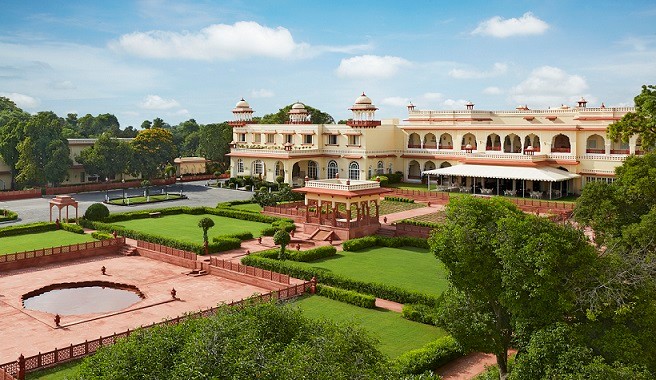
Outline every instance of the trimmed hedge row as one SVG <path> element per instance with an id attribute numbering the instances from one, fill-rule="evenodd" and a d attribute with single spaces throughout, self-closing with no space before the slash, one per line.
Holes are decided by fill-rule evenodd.
<path id="1" fill-rule="evenodd" d="M 465 353 L 458 343 L 450 336 L 446 336 L 429 343 L 421 348 L 409 351 L 399 356 L 393 361 L 393 365 L 401 372 L 407 374 L 421 374 L 427 371 L 431 371 L 446 364 L 451 361 L 464 355 Z"/>
<path id="2" fill-rule="evenodd" d="M 308 262 L 316 260 L 333 256 L 336 254 L 336 248 L 332 246 L 328 245 L 329 246 L 322 246 L 302 251 L 298 251 L 288 250 L 287 252 L 290 260 L 300 262 Z"/>
<path id="3" fill-rule="evenodd" d="M 101 232 L 95 231 L 91 233 L 91 235 L 92 237 L 98 240 L 104 240 L 113 239 L 113 235 L 112 234 Z"/>
<path id="4" fill-rule="evenodd" d="M 225 235 L 220 235 L 212 238 L 213 241 L 217 241 L 226 238 L 236 238 L 242 241 L 247 240 L 253 239 L 253 234 L 250 232 L 242 232 L 233 234 Z"/>
<path id="5" fill-rule="evenodd" d="M 236 200 L 224 202 L 221 202 L 217 204 L 216 208 L 229 208 L 236 205 L 248 204 L 255 203 L 250 199 L 246 200 Z"/>
<path id="6" fill-rule="evenodd" d="M 0 228 L 0 237 L 5 237 L 21 235 L 26 234 L 37 233 L 56 230 L 57 228 L 56 224 L 52 222 L 38 222 L 29 224 Z"/>
<path id="7" fill-rule="evenodd" d="M 377 246 L 397 248 L 407 246 L 429 249 L 428 243 L 426 239 L 405 236 L 399 237 L 388 237 L 373 235 L 355 239 L 348 240 L 342 243 L 343 249 L 345 251 L 359 251 L 371 247 Z"/>
<path id="8" fill-rule="evenodd" d="M 417 322 L 436 326 L 437 317 L 435 313 L 435 308 L 422 304 L 404 304 L 402 310 L 402 317 L 409 320 Z"/>
<path id="9" fill-rule="evenodd" d="M 18 214 L 7 209 L 0 209 L 0 222 L 15 220 L 18 218 Z"/>
<path id="10" fill-rule="evenodd" d="M 420 303 L 430 305 L 437 305 L 438 298 L 418 292 L 403 289 L 385 284 L 375 283 L 370 283 L 344 277 L 322 268 L 316 268 L 298 264 L 292 261 L 283 261 L 275 260 L 256 255 L 249 255 L 241 259 L 241 262 L 246 265 L 253 266 L 307 280 L 316 277 L 317 281 L 324 284 L 345 289 L 373 295 L 377 297 L 401 303 Z"/>
<path id="11" fill-rule="evenodd" d="M 407 219 L 402 219 L 404 220 L 397 221 L 396 224 L 405 224 L 419 226 L 426 227 L 437 228 L 441 226 L 441 224 L 436 222 L 423 221 Z"/>
<path id="12" fill-rule="evenodd" d="M 279 254 L 279 248 L 274 248 L 270 249 L 256 252 L 251 254 L 251 256 L 254 255 L 270 259 L 277 259 Z"/>
<path id="13" fill-rule="evenodd" d="M 385 196 L 383 200 L 396 202 L 411 203 L 415 203 L 415 200 L 413 199 L 402 197 Z"/>
<path id="14" fill-rule="evenodd" d="M 236 219 L 254 221 L 264 223 L 270 223 L 282 221 L 293 224 L 293 220 L 275 217 L 246 211 L 227 208 L 195 207 L 180 206 L 174 207 L 133 211 L 121 213 L 114 213 L 102 221 L 106 223 L 111 223 L 135 219 L 144 219 L 150 217 L 150 213 L 159 212 L 162 216 L 182 214 L 188 214 L 195 215 L 208 214 L 227 217 Z"/>
<path id="15" fill-rule="evenodd" d="M 68 223 L 61 223 L 61 228 L 66 231 L 79 234 L 84 234 L 84 229 L 80 225 Z"/>
<path id="16" fill-rule="evenodd" d="M 376 299 L 374 296 L 360 293 L 353 291 L 317 284 L 317 293 L 315 294 L 338 301 L 354 305 L 359 307 L 371 309 L 375 308 L 375 303 Z"/>

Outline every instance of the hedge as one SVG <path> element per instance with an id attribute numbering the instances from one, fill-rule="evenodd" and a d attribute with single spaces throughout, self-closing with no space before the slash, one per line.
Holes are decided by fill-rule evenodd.
<path id="1" fill-rule="evenodd" d="M 407 374 L 421 374 L 425 372 L 434 370 L 465 354 L 460 345 L 450 336 L 445 336 L 427 344 L 421 348 L 409 351 L 399 356 L 393 361 L 393 365 L 401 372 Z"/>
<path id="2" fill-rule="evenodd" d="M 7 209 L 0 209 L 0 222 L 15 220 L 18 218 L 18 214 Z"/>
<path id="3" fill-rule="evenodd" d="M 218 239 L 231 238 L 236 238 L 243 241 L 253 239 L 253 234 L 250 232 L 241 232 L 239 233 L 232 234 L 226 235 L 220 235 L 213 238 L 214 242 Z"/>
<path id="4" fill-rule="evenodd" d="M 349 278 L 335 274 L 328 270 L 321 268 L 308 267 L 291 261 L 280 261 L 256 255 L 250 255 L 242 258 L 241 262 L 246 265 L 257 267 L 268 270 L 289 275 L 300 279 L 309 280 L 313 277 L 316 277 L 317 281 L 323 284 L 372 295 L 381 298 L 400 303 L 420 303 L 433 306 L 437 304 L 439 298 L 418 292 L 403 289 L 385 284 L 365 282 L 358 280 Z"/>
<path id="5" fill-rule="evenodd" d="M 188 214 L 195 215 L 208 214 L 227 217 L 236 219 L 253 221 L 263 223 L 284 222 L 293 224 L 293 219 L 281 218 L 240 210 L 225 208 L 197 207 L 178 206 L 174 207 L 133 211 L 121 213 L 113 213 L 102 221 L 106 223 L 113 223 L 128 220 L 149 218 L 151 212 L 159 212 L 162 216 L 182 214 Z"/>
<path id="6" fill-rule="evenodd" d="M 427 239 L 403 236 L 401 237 L 389 237 L 373 235 L 355 239 L 348 240 L 342 243 L 343 249 L 345 251 L 358 251 L 367 248 L 376 246 L 391 247 L 397 248 L 407 246 L 429 249 Z"/>
<path id="7" fill-rule="evenodd" d="M 67 223 L 61 223 L 61 228 L 66 231 L 79 234 L 84 234 L 84 229 L 80 225 Z"/>
<path id="8" fill-rule="evenodd" d="M 0 237 L 4 237 L 21 235 L 26 234 L 37 233 L 56 230 L 57 228 L 56 224 L 52 222 L 38 222 L 29 224 L 0 228 Z"/>
<path id="9" fill-rule="evenodd" d="M 404 219 L 399 221 L 395 222 L 395 224 L 405 224 L 418 226 L 434 228 L 437 228 L 441 226 L 441 224 L 436 222 L 423 221 L 417 220 L 408 219 Z"/>
<path id="10" fill-rule="evenodd" d="M 330 245 L 322 246 L 302 251 L 287 250 L 287 252 L 290 260 L 300 262 L 308 262 L 316 260 L 333 256 L 336 254 L 336 248 Z"/>
<path id="11" fill-rule="evenodd" d="M 375 303 L 376 299 L 374 296 L 353 291 L 317 284 L 317 295 L 364 308 L 372 309 L 376 307 Z"/>
<path id="12" fill-rule="evenodd" d="M 435 313 L 435 309 L 436 308 L 421 304 L 408 304 L 403 305 L 402 312 L 402 317 L 409 320 L 417 322 L 436 326 L 437 317 Z"/>
<path id="13" fill-rule="evenodd" d="M 414 199 L 407 198 L 403 197 L 398 197 L 386 196 L 385 195 L 384 200 L 389 201 L 407 203 L 415 203 Z"/>
<path id="14" fill-rule="evenodd" d="M 265 250 L 253 253 L 250 255 L 254 255 L 266 258 L 273 259 L 277 259 L 279 254 L 279 248 L 273 248 L 271 249 Z"/>
<path id="15" fill-rule="evenodd" d="M 103 240 L 112 239 L 114 238 L 112 234 L 101 232 L 95 231 L 91 233 L 91 235 L 92 237 L 98 240 Z"/>

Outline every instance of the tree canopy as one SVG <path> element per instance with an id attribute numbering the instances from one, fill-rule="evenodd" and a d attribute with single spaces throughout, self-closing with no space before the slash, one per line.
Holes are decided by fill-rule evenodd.
<path id="1" fill-rule="evenodd" d="M 101 135 L 92 146 L 81 151 L 80 155 L 75 157 L 75 160 L 84 166 L 85 171 L 88 173 L 98 174 L 102 179 L 107 178 L 114 178 L 118 175 L 125 173 L 127 170 L 132 158 L 132 152 L 129 143 L 110 136 L 109 131 Z"/>
<path id="2" fill-rule="evenodd" d="M 133 150 L 133 158 L 131 166 L 133 173 L 141 173 L 144 178 L 148 179 L 153 178 L 164 169 L 165 164 L 172 161 L 175 155 L 175 147 L 173 143 L 173 137 L 171 131 L 161 128 L 150 128 L 139 132 L 135 139 L 130 143 Z"/>
<path id="3" fill-rule="evenodd" d="M 656 146 L 656 85 L 643 85 L 641 93 L 634 98 L 636 111 L 628 113 L 622 117 L 622 119 L 610 125 L 608 129 L 608 135 L 611 140 L 620 139 L 626 142 L 634 135 L 640 136 L 643 148 L 651 148 Z"/>
<path id="4" fill-rule="evenodd" d="M 290 104 L 281 109 L 276 113 L 267 114 L 258 119 L 260 124 L 285 124 L 289 119 L 288 113 L 294 104 Z M 320 110 L 307 105 L 305 107 L 310 115 L 310 120 L 312 124 L 334 124 L 335 122 L 334 118 L 330 115 Z"/>

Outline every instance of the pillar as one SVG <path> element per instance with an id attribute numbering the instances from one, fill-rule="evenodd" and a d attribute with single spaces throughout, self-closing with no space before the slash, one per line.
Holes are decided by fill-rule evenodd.
<path id="1" fill-rule="evenodd" d="M 377 201 L 375 201 L 376 217 L 377 221 L 378 220 L 380 215 L 379 214 L 379 202 Z"/>

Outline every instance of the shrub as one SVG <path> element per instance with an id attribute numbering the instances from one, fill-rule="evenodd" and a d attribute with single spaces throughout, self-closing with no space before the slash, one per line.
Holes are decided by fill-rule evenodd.
<path id="1" fill-rule="evenodd" d="M 61 227 L 63 230 L 79 234 L 84 234 L 84 230 L 82 226 L 76 224 L 64 223 L 60 223 Z"/>
<path id="2" fill-rule="evenodd" d="M 6 221 L 15 220 L 18 218 L 18 214 L 7 209 L 0 209 L 0 222 Z"/>
<path id="3" fill-rule="evenodd" d="M 240 248 L 241 244 L 241 239 L 234 237 L 225 237 L 221 236 L 213 238 L 213 243 L 208 244 L 208 249 L 211 254 L 217 252 Z"/>
<path id="4" fill-rule="evenodd" d="M 219 208 L 229 208 L 236 205 L 249 204 L 253 203 L 252 200 L 235 200 L 231 201 L 223 202 L 218 203 L 216 207 Z M 242 211 L 244 210 L 239 210 Z"/>
<path id="5" fill-rule="evenodd" d="M 101 221 L 108 217 L 110 213 L 108 209 L 104 204 L 100 203 L 94 203 L 87 209 L 84 215 L 84 218 L 93 221 Z"/>
<path id="6" fill-rule="evenodd" d="M 279 249 L 277 248 L 274 248 L 270 249 L 250 254 L 270 259 L 277 259 L 279 255 Z"/>
<path id="7" fill-rule="evenodd" d="M 373 247 L 377 245 L 377 241 L 376 236 L 367 236 L 365 237 L 348 240 L 342 243 L 343 251 L 357 251 L 362 250 L 366 248 Z"/>
<path id="8" fill-rule="evenodd" d="M 336 248 L 332 246 L 328 245 L 329 246 L 322 246 L 310 249 L 303 251 L 289 251 L 289 259 L 293 261 L 304 262 L 308 262 L 336 255 Z"/>
<path id="9" fill-rule="evenodd" d="M 29 224 L 0 228 L 0 238 L 3 237 L 14 236 L 26 234 L 37 233 L 56 230 L 57 228 L 56 224 L 51 222 L 38 222 Z"/>
<path id="10" fill-rule="evenodd" d="M 342 243 L 343 249 L 345 251 L 358 251 L 367 248 L 376 246 L 391 247 L 397 248 L 407 246 L 429 249 L 427 239 L 412 237 L 395 237 L 373 236 L 367 236 L 365 237 L 348 240 Z"/>
<path id="11" fill-rule="evenodd" d="M 437 317 L 436 313 L 435 308 L 426 305 L 420 304 L 404 304 L 402 311 L 402 316 L 406 319 L 413 321 L 436 326 Z"/>
<path id="12" fill-rule="evenodd" d="M 387 173 L 386 176 L 388 178 L 389 184 L 394 184 L 399 183 L 402 181 L 403 177 L 403 173 L 399 171 L 398 171 L 394 173 Z"/>
<path id="13" fill-rule="evenodd" d="M 465 353 L 458 343 L 450 336 L 446 336 L 429 343 L 424 346 L 424 347 L 406 352 L 393 361 L 393 365 L 401 372 L 407 374 L 420 374 L 430 370 L 433 370 L 455 359 L 464 355 Z"/>
<path id="14" fill-rule="evenodd" d="M 353 291 L 317 284 L 317 294 L 321 296 L 342 302 L 348 303 L 356 306 L 371 309 L 375 308 L 375 303 L 376 299 L 374 296 L 360 293 Z"/>
<path id="15" fill-rule="evenodd" d="M 266 236 L 273 236 L 278 230 L 278 228 L 274 227 L 266 227 L 261 231 L 261 235 Z"/>
<path id="16" fill-rule="evenodd" d="M 238 233 L 227 235 L 220 235 L 213 238 L 213 241 L 215 241 L 226 238 L 236 238 L 242 241 L 244 240 L 248 240 L 253 239 L 253 234 L 250 232 L 240 232 L 242 233 Z"/>
<path id="17" fill-rule="evenodd" d="M 411 199 L 403 197 L 397 197 L 388 196 L 384 197 L 384 200 L 389 201 L 407 203 L 415 203 L 414 199 Z"/>
<path id="18" fill-rule="evenodd" d="M 112 234 L 101 232 L 95 231 L 91 233 L 91 235 L 92 237 L 98 240 L 103 240 L 112 239 L 114 238 Z"/>
<path id="19" fill-rule="evenodd" d="M 441 224 L 436 222 L 425 221 L 406 219 L 396 222 L 397 226 L 399 224 L 405 224 L 424 227 L 437 228 L 441 226 Z"/>
<path id="20" fill-rule="evenodd" d="M 279 184 L 282 184 L 284 181 L 284 177 L 280 175 L 278 176 L 276 176 L 275 181 L 276 182 Z"/>

